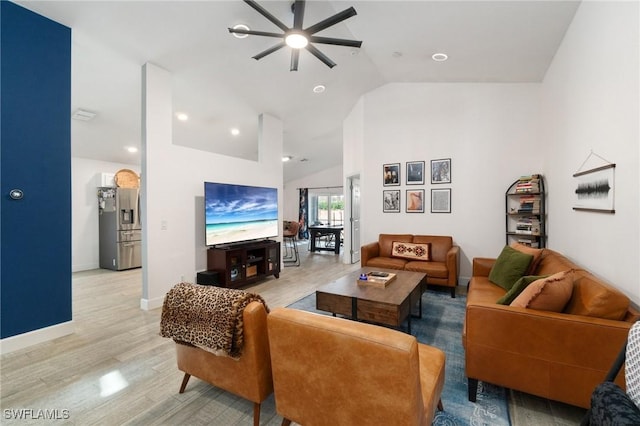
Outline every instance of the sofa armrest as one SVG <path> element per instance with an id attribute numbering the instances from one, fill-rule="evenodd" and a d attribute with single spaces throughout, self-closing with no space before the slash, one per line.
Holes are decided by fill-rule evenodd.
<path id="1" fill-rule="evenodd" d="M 367 266 L 368 260 L 379 256 L 379 242 L 374 242 L 362 246 L 360 254 L 361 262 L 361 267 Z"/>
<path id="2" fill-rule="evenodd" d="M 581 364 L 593 368 L 599 368 L 603 366 L 606 373 L 626 339 L 632 323 L 577 315 L 521 308 L 484 302 L 470 302 L 466 308 L 466 342 L 474 341 L 486 347 L 494 347 L 506 352 L 521 353 L 535 358 L 561 360 L 569 365 Z"/>
<path id="3" fill-rule="evenodd" d="M 494 303 L 472 302 L 466 308 L 464 341 L 466 372 L 467 377 L 487 382 L 584 407 L 588 406 L 589 396 L 594 387 L 603 380 L 626 339 L 631 323 L 562 313 L 557 313 L 500 305 Z"/>
<path id="4" fill-rule="evenodd" d="M 479 257 L 473 258 L 472 267 L 472 276 L 479 276 L 488 277 L 491 270 L 496 260 L 495 258 L 484 258 Z"/>
<path id="5" fill-rule="evenodd" d="M 459 257 L 459 253 L 460 249 L 459 246 L 453 245 L 448 251 L 446 257 L 446 265 L 448 272 L 448 281 L 449 285 L 455 287 L 458 283 Z"/>

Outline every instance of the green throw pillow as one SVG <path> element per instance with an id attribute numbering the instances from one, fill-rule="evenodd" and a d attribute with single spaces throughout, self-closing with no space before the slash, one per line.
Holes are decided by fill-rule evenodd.
<path id="1" fill-rule="evenodd" d="M 489 274 L 489 281 L 509 291 L 515 282 L 525 274 L 533 258 L 532 255 L 523 253 L 507 245 L 503 249 L 496 261 Z"/>
<path id="2" fill-rule="evenodd" d="M 530 284 L 535 281 L 548 277 L 548 275 L 543 276 L 524 276 L 516 281 L 508 292 L 499 299 L 496 303 L 504 305 L 510 305 L 513 300 Z"/>

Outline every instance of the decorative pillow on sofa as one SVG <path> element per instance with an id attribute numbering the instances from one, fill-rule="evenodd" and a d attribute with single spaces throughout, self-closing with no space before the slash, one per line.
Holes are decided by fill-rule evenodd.
<path id="1" fill-rule="evenodd" d="M 430 243 L 421 243 L 421 244 L 401 242 L 394 241 L 392 244 L 392 257 L 399 257 L 408 259 L 415 260 L 430 261 Z"/>
<path id="2" fill-rule="evenodd" d="M 505 246 L 495 262 L 488 276 L 489 281 L 503 288 L 508 291 L 515 283 L 519 279 L 524 276 L 533 258 L 532 255 L 523 253 L 509 246 Z"/>
<path id="3" fill-rule="evenodd" d="M 510 305 L 521 292 L 530 284 L 540 279 L 548 278 L 548 275 L 542 276 L 538 276 L 528 275 L 522 277 L 516 281 L 509 291 L 499 299 L 496 303 L 504 305 Z"/>
<path id="4" fill-rule="evenodd" d="M 526 273 L 529 275 L 534 275 L 539 264 L 542 259 L 542 254 L 545 249 L 539 249 L 533 248 L 523 244 L 516 242 L 511 243 L 511 247 L 523 253 L 532 255 L 533 258 Z"/>
<path id="5" fill-rule="evenodd" d="M 518 307 L 555 312 L 562 312 L 572 295 L 574 282 L 574 270 L 572 269 L 554 274 L 546 278 L 535 281 L 525 288 L 520 295 L 516 297 L 510 305 Z"/>

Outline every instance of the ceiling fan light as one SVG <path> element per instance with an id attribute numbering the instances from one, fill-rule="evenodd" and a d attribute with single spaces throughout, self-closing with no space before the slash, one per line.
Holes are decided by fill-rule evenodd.
<path id="1" fill-rule="evenodd" d="M 246 25 L 242 24 L 238 24 L 234 26 L 233 29 L 238 29 L 248 31 L 251 29 Z M 249 36 L 249 34 L 232 33 L 233 36 L 240 39 L 245 38 Z"/>
<path id="2" fill-rule="evenodd" d="M 293 32 L 286 36 L 285 41 L 288 46 L 292 48 L 299 49 L 306 47 L 308 43 L 308 40 L 306 36 L 301 33 Z"/>

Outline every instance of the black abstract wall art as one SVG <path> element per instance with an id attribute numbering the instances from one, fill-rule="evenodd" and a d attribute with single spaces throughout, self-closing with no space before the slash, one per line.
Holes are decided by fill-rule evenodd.
<path id="1" fill-rule="evenodd" d="M 615 164 L 607 164 L 607 165 L 588 170 L 575 173 L 573 176 L 576 180 L 576 184 L 574 192 L 574 210 L 602 212 L 609 213 L 615 213 L 614 204 L 614 190 Z"/>

